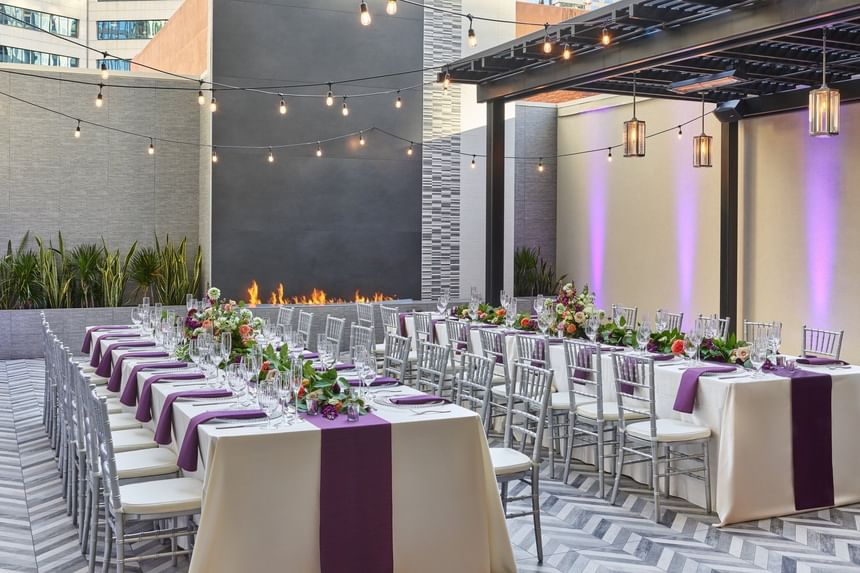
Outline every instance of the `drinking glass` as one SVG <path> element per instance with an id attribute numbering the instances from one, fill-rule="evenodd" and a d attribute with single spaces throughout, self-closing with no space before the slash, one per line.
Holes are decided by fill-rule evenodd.
<path id="1" fill-rule="evenodd" d="M 150 297 L 148 296 L 144 296 L 142 299 L 142 306 L 147 309 L 150 307 Z"/>
<path id="2" fill-rule="evenodd" d="M 259 375 L 260 369 L 256 364 L 252 366 L 251 375 L 245 378 L 245 386 L 247 395 L 249 399 L 249 403 L 253 404 L 257 399 L 257 394 L 259 382 Z"/>
<path id="3" fill-rule="evenodd" d="M 194 295 L 189 293 L 190 294 L 186 294 L 186 311 L 189 312 L 193 309 L 195 308 L 195 302 Z"/>
<path id="4" fill-rule="evenodd" d="M 774 356 L 778 354 L 781 342 L 781 331 L 782 323 L 778 321 L 774 321 L 768 330 L 768 343 L 770 351 Z"/>
<path id="5" fill-rule="evenodd" d="M 472 321 L 475 321 L 477 318 L 478 311 L 480 304 L 480 300 L 475 297 L 471 297 L 469 304 L 469 315 Z"/>
<path id="6" fill-rule="evenodd" d="M 690 333 L 690 337 L 695 345 L 697 350 L 696 355 L 696 364 L 700 364 L 699 352 L 701 344 L 704 338 L 705 326 L 705 321 L 701 320 L 697 320 L 694 325 Z"/>
<path id="7" fill-rule="evenodd" d="M 163 305 L 159 302 L 160 303 L 155 303 L 153 306 L 154 311 L 156 320 L 160 320 L 164 317 L 162 315 L 163 309 Z"/>
<path id="8" fill-rule="evenodd" d="M 516 319 L 516 303 L 514 298 L 508 297 L 504 302 L 503 306 L 505 310 L 505 317 L 504 321 L 508 329 L 512 328 Z"/>
<path id="9" fill-rule="evenodd" d="M 291 367 L 280 373 L 280 382 L 278 390 L 279 402 L 282 412 L 282 421 L 281 425 L 294 423 L 294 418 L 290 411 L 290 405 L 292 401 L 292 385 L 293 371 Z"/>
<path id="10" fill-rule="evenodd" d="M 623 309 L 617 307 L 613 307 L 613 320 L 618 328 L 625 326 L 624 321 L 624 313 Z M 630 325 L 625 325 L 628 326 Z"/>
<path id="11" fill-rule="evenodd" d="M 242 402 L 244 397 L 245 382 L 244 378 L 245 374 L 245 368 L 244 364 L 236 363 L 232 363 L 228 365 L 225 373 L 227 385 L 236 397 L 238 401 Z"/>
<path id="12" fill-rule="evenodd" d="M 132 322 L 139 331 L 142 322 L 141 309 L 141 305 L 136 305 L 138 306 L 132 308 L 131 312 L 131 316 Z"/>
<path id="13" fill-rule="evenodd" d="M 662 309 L 657 309 L 655 317 L 655 327 L 657 332 L 662 332 L 666 330 L 668 326 L 668 319 L 667 312 Z"/>
<path id="14" fill-rule="evenodd" d="M 651 335 L 651 328 L 649 323 L 647 320 L 643 320 L 640 325 L 637 331 L 636 339 L 638 347 L 639 347 L 640 353 L 644 355 Z"/>
<path id="15" fill-rule="evenodd" d="M 543 335 L 545 338 L 550 327 L 551 319 L 551 315 L 548 309 L 543 309 L 538 316 L 538 327 Z"/>
<path id="16" fill-rule="evenodd" d="M 443 288 L 437 301 L 437 310 L 439 314 L 444 315 L 450 300 L 449 288 Z"/>
<path id="17" fill-rule="evenodd" d="M 201 356 L 200 351 L 200 346 L 199 339 L 190 339 L 189 342 L 188 351 L 189 357 L 195 365 L 199 366 Z"/>
<path id="18" fill-rule="evenodd" d="M 768 354 L 768 343 L 767 339 L 759 337 L 753 342 L 750 355 L 750 361 L 755 371 L 752 377 L 759 378 L 762 376 L 762 368 L 766 361 Z"/>
<path id="19" fill-rule="evenodd" d="M 302 421 L 299 415 L 299 392 L 302 387 L 304 378 L 303 371 L 303 365 L 297 361 L 292 362 L 291 370 L 292 374 L 290 379 L 292 392 L 294 397 L 294 404 L 296 420 L 298 422 Z"/>
<path id="20" fill-rule="evenodd" d="M 711 317 L 703 319 L 705 330 L 705 337 L 712 339 L 716 338 L 719 333 L 719 320 L 715 317 Z"/>
<path id="21" fill-rule="evenodd" d="M 697 352 L 697 346 L 693 340 L 693 339 L 689 333 L 684 336 L 684 345 L 683 347 L 684 353 L 687 358 L 688 362 L 692 363 L 693 362 Z"/>
<path id="22" fill-rule="evenodd" d="M 279 405 L 279 395 L 280 373 L 275 370 L 269 372 L 266 380 L 259 383 L 257 391 L 257 399 L 259 407 L 265 412 L 267 419 L 267 428 L 273 428 L 272 419 L 277 413 Z"/>
<path id="23" fill-rule="evenodd" d="M 597 316 L 591 316 L 586 319 L 585 329 L 586 337 L 593 343 L 595 342 L 599 333 L 600 321 Z"/>
<path id="24" fill-rule="evenodd" d="M 533 304 L 533 308 L 536 314 L 540 315 L 545 308 L 546 304 L 546 299 L 543 295 L 539 295 L 534 298 Z"/>
<path id="25" fill-rule="evenodd" d="M 375 359 L 369 351 L 365 350 L 364 355 L 364 369 L 362 375 L 363 381 L 365 386 L 370 389 L 377 376 Z"/>

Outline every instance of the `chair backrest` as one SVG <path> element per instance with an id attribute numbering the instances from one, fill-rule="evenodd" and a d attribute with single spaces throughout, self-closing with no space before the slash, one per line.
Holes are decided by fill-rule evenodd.
<path id="1" fill-rule="evenodd" d="M 449 360 L 450 348 L 429 342 L 418 340 L 418 357 L 416 365 L 416 385 L 419 390 L 427 390 L 438 396 L 442 396 L 446 391 L 445 377 Z"/>
<path id="2" fill-rule="evenodd" d="M 683 322 L 684 314 L 683 312 L 678 313 L 666 312 L 667 322 L 667 330 L 675 330 L 682 331 Z"/>
<path id="3" fill-rule="evenodd" d="M 570 410 L 574 411 L 577 403 L 595 402 L 599 421 L 603 419 L 603 383 L 601 351 L 601 344 L 579 339 L 564 339 L 564 345 L 565 361 L 570 399 Z"/>
<path id="4" fill-rule="evenodd" d="M 751 343 L 761 337 L 767 338 L 768 334 L 768 330 L 772 327 L 773 323 L 771 322 L 759 322 L 744 320 L 744 341 Z"/>
<path id="5" fill-rule="evenodd" d="M 96 427 L 97 417 L 98 398 L 95 393 L 96 386 L 89 384 L 88 379 L 79 372 L 78 377 L 79 390 L 78 395 L 82 398 L 81 402 L 83 415 L 82 422 L 86 450 L 87 464 L 87 469 L 94 473 L 99 471 L 100 467 L 100 457 L 98 436 Z"/>
<path id="6" fill-rule="evenodd" d="M 719 336 L 722 340 L 726 340 L 728 338 L 729 334 L 730 323 L 731 321 L 730 317 L 720 318 L 715 314 L 709 315 L 699 314 L 698 319 L 711 319 L 716 318 L 719 322 L 720 333 Z"/>
<path id="7" fill-rule="evenodd" d="M 325 336 L 327 341 L 335 346 L 337 354 L 338 356 L 340 353 L 342 337 L 345 324 L 345 318 L 337 318 L 330 315 L 326 317 L 325 332 Z"/>
<path id="8" fill-rule="evenodd" d="M 405 332 L 401 332 L 399 313 L 398 308 L 380 305 L 380 311 L 382 318 L 384 328 L 386 332 L 400 336 L 405 334 Z"/>
<path id="9" fill-rule="evenodd" d="M 540 464 L 544 429 L 552 384 L 553 374 L 551 370 L 540 368 L 522 362 L 518 362 L 513 365 L 513 380 L 508 396 L 504 438 L 505 447 L 511 447 L 514 434 L 524 441 L 526 436 L 534 439 L 531 457 L 533 463 Z"/>
<path id="10" fill-rule="evenodd" d="M 95 417 L 95 423 L 98 442 L 99 455 L 102 472 L 102 482 L 105 489 L 105 498 L 110 501 L 111 507 L 117 511 L 121 506 L 119 486 L 116 469 L 115 457 L 106 402 L 106 398 L 102 397 L 96 399 L 93 410 Z"/>
<path id="11" fill-rule="evenodd" d="M 375 329 L 374 306 L 372 303 L 364 303 L 356 302 L 357 320 L 359 325 Z"/>
<path id="12" fill-rule="evenodd" d="M 445 318 L 445 325 L 447 336 L 447 342 L 451 352 L 452 367 L 456 369 L 456 362 L 465 352 L 472 352 L 472 348 L 469 325 L 466 321 L 462 321 L 452 317 Z"/>
<path id="13" fill-rule="evenodd" d="M 501 370 L 505 378 L 506 388 L 510 389 L 511 373 L 508 368 L 509 364 L 507 346 L 504 333 L 496 329 L 480 329 L 479 333 L 481 344 L 481 350 L 483 355 L 495 361 L 495 370 Z"/>
<path id="14" fill-rule="evenodd" d="M 433 334 L 433 323 L 431 313 L 427 312 L 416 312 L 418 311 L 412 313 L 415 330 L 415 335 L 416 343 L 421 341 L 432 342 L 435 338 Z"/>
<path id="15" fill-rule="evenodd" d="M 401 382 L 405 382 L 407 369 L 409 362 L 409 354 L 411 350 L 411 343 L 409 338 L 400 336 L 392 333 L 386 333 L 384 344 L 385 348 L 383 362 L 382 375 L 395 378 Z"/>
<path id="16" fill-rule="evenodd" d="M 612 316 L 613 320 L 620 314 L 625 318 L 625 328 L 630 329 L 635 329 L 637 324 L 638 307 L 630 307 L 616 304 L 612 304 Z"/>
<path id="17" fill-rule="evenodd" d="M 373 328 L 353 323 L 350 325 L 349 348 L 349 353 L 353 363 L 356 357 L 356 348 L 363 346 L 373 356 L 375 349 L 373 343 Z"/>
<path id="18" fill-rule="evenodd" d="M 467 352 L 463 352 L 461 360 L 461 368 L 455 377 L 454 384 L 456 388 L 456 397 L 458 405 L 468 408 L 479 413 L 482 425 L 485 424 L 489 408 L 490 391 L 492 384 L 494 361 L 490 358 Z"/>
<path id="19" fill-rule="evenodd" d="M 292 323 L 294 308 L 281 305 L 278 310 L 276 325 L 281 326 L 289 327 Z"/>
<path id="20" fill-rule="evenodd" d="M 313 318 L 313 313 L 300 310 L 299 313 L 299 317 L 297 327 L 297 332 L 302 338 L 305 348 L 308 348 L 310 340 L 310 335 Z"/>
<path id="21" fill-rule="evenodd" d="M 517 361 L 543 368 L 547 368 L 549 363 L 548 358 L 548 339 L 540 336 L 520 334 L 515 334 L 515 340 L 517 351 Z"/>
<path id="22" fill-rule="evenodd" d="M 613 353 L 612 357 L 615 380 L 615 391 L 618 409 L 619 425 L 623 432 L 626 426 L 625 412 L 633 414 L 637 422 L 644 421 L 643 415 L 650 421 L 650 435 L 652 440 L 656 440 L 656 405 L 654 385 L 654 360 L 648 357 L 618 353 Z"/>
<path id="23" fill-rule="evenodd" d="M 840 355 L 844 331 L 833 331 L 820 329 L 810 328 L 804 325 L 803 332 L 802 356 L 813 355 L 833 358 L 838 359 Z"/>

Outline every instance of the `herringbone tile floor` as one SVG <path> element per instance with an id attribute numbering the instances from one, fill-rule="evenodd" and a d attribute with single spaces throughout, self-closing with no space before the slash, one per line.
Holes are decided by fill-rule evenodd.
<path id="1" fill-rule="evenodd" d="M 652 521 L 653 505 L 649 494 L 642 485 L 626 480 L 617 507 L 597 498 L 596 476 L 584 465 L 572 473 L 569 484 L 549 479 L 546 467 L 541 493 L 545 564 L 537 565 L 531 518 L 508 520 L 520 572 L 574 572 L 591 573 L 638 572 L 708 573 L 727 572 L 817 573 L 860 572 L 860 506 L 845 507 L 718 528 L 713 526 L 717 518 L 678 498 L 667 499 L 658 525 Z M 78 572 L 87 570 L 77 542 L 77 533 L 65 511 L 56 464 L 41 424 L 41 404 L 44 366 L 41 360 L 0 361 L 0 571 Z M 146 571 L 186 571 L 188 562 L 181 559 L 177 570 L 167 562 L 146 563 Z"/>

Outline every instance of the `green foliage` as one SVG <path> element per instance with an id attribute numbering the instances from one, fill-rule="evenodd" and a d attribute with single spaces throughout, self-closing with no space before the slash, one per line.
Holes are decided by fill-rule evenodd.
<path id="1" fill-rule="evenodd" d="M 603 343 L 615 346 L 627 346 L 632 347 L 636 345 L 636 333 L 631 329 L 626 328 L 626 320 L 621 316 L 619 325 L 611 321 L 606 323 L 599 329 L 598 340 Z"/>
<path id="2" fill-rule="evenodd" d="M 29 231 L 23 238 L 17 249 L 13 250 L 10 240 L 7 244 L 7 251 L 0 266 L 0 300 L 5 308 L 20 309 L 37 308 L 43 304 L 43 295 L 39 274 L 40 264 L 38 255 L 33 251 L 26 248 L 29 237 Z"/>
<path id="3" fill-rule="evenodd" d="M 514 296 L 533 296 L 556 293 L 567 276 L 558 277 L 554 267 L 541 257 L 540 248 L 519 247 L 514 253 Z"/>
<path id="4" fill-rule="evenodd" d="M 105 253 L 102 247 L 93 243 L 80 245 L 70 252 L 69 258 L 74 274 L 74 283 L 78 294 L 81 307 L 95 307 L 100 299 L 102 289 L 100 267 L 103 262 Z"/>
<path id="5" fill-rule="evenodd" d="M 134 242 L 124 257 L 121 257 L 119 250 L 113 251 L 109 250 L 104 240 L 102 239 L 103 248 L 105 253 L 104 260 L 99 269 L 101 275 L 103 290 L 103 306 L 108 307 L 122 306 L 128 278 L 129 265 L 137 247 L 137 241 Z"/>
<path id="6" fill-rule="evenodd" d="M 70 305 L 74 277 L 70 273 L 68 267 L 68 259 L 66 255 L 62 234 L 58 232 L 58 248 L 53 248 L 50 243 L 46 246 L 41 238 L 37 237 L 35 239 L 38 245 L 38 249 L 40 284 L 43 294 L 43 303 L 46 308 L 62 308 Z"/>
<path id="7" fill-rule="evenodd" d="M 187 248 L 187 239 L 183 238 L 178 244 L 172 244 L 168 235 L 165 242 L 162 246 L 156 237 L 156 250 L 159 256 L 159 271 L 154 284 L 159 301 L 165 304 L 184 304 L 186 293 L 196 293 L 199 285 L 199 277 L 202 264 L 202 252 L 198 246 L 193 267 L 190 271 L 186 252 Z"/>
<path id="8" fill-rule="evenodd" d="M 130 275 L 137 285 L 137 292 L 138 296 L 153 296 L 153 290 L 161 272 L 161 262 L 159 253 L 156 249 L 148 247 L 144 247 L 137 250 L 131 261 Z"/>

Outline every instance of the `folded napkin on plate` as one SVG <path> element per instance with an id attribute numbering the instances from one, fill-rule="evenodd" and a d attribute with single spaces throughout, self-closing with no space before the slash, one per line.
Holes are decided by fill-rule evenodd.
<path id="1" fill-rule="evenodd" d="M 649 354 L 648 357 L 655 361 L 667 361 L 675 359 L 675 355 L 671 353 L 666 354 L 657 353 L 653 354 Z"/>
<path id="2" fill-rule="evenodd" d="M 185 434 L 179 453 L 177 465 L 182 469 L 188 471 L 196 471 L 198 455 L 199 443 L 198 426 L 203 423 L 216 419 L 247 419 L 266 418 L 266 413 L 259 409 L 251 410 L 228 410 L 210 411 L 204 412 L 193 417 L 190 421 Z"/>
<path id="3" fill-rule="evenodd" d="M 847 365 L 848 363 L 839 359 L 832 358 L 828 357 L 820 357 L 808 356 L 804 358 L 798 358 L 795 362 L 799 364 L 812 365 L 832 365 L 836 364 L 841 365 Z"/>
<path id="4" fill-rule="evenodd" d="M 171 372 L 155 374 L 147 378 L 142 386 L 135 417 L 142 422 L 149 422 L 152 418 L 152 385 L 157 383 L 178 381 L 197 380 L 205 380 L 206 376 L 201 372 Z"/>
<path id="5" fill-rule="evenodd" d="M 101 376 L 109 376 L 109 371 L 112 351 L 121 348 L 133 348 L 152 347 L 157 344 L 153 341 L 148 341 L 144 340 L 134 341 L 127 340 L 110 343 L 102 354 L 100 350 L 101 345 L 93 350 L 92 356 L 89 365 L 97 368 L 96 373 Z M 99 374 L 98 368 L 103 362 L 107 362 L 106 370 L 108 369 L 107 373 L 103 374 Z"/>
<path id="6" fill-rule="evenodd" d="M 171 435 L 173 415 L 173 405 L 177 398 L 205 399 L 224 398 L 232 396 L 232 392 L 227 389 L 198 389 L 180 391 L 169 394 L 165 399 L 161 412 L 154 436 L 155 442 L 161 445 L 167 445 L 171 443 L 172 439 Z"/>
<path id="7" fill-rule="evenodd" d="M 374 380 L 370 384 L 371 387 L 380 386 L 393 386 L 400 385 L 399 381 L 391 377 L 379 376 Z M 352 386 L 361 386 L 365 385 L 364 382 L 357 379 L 347 379 L 347 382 Z"/>
<path id="8" fill-rule="evenodd" d="M 141 371 L 160 369 L 175 369 L 188 367 L 188 363 L 176 360 L 174 361 L 141 363 L 136 365 L 132 368 L 127 381 L 120 398 L 121 403 L 128 406 L 133 406 L 137 403 L 138 389 L 138 375 Z"/>
<path id="9" fill-rule="evenodd" d="M 601 346 L 601 352 L 617 352 L 625 350 L 625 347 L 621 346 Z"/>
<path id="10" fill-rule="evenodd" d="M 686 413 L 692 413 L 695 405 L 699 377 L 706 374 L 716 374 L 734 372 L 737 368 L 730 366 L 706 366 L 689 368 L 683 372 L 673 408 L 676 411 Z"/>
<path id="11" fill-rule="evenodd" d="M 134 326 L 128 325 L 102 325 L 98 326 L 94 326 L 87 329 L 84 338 L 81 352 L 87 354 L 90 352 L 93 333 L 100 331 L 111 330 L 123 330 L 135 328 Z"/>
<path id="12" fill-rule="evenodd" d="M 306 351 L 302 353 L 302 358 L 306 360 L 311 360 L 319 358 L 319 354 L 315 352 L 307 351 Z"/>
<path id="13" fill-rule="evenodd" d="M 391 403 L 398 405 L 415 405 L 438 404 L 450 404 L 449 400 L 433 395 L 421 394 L 423 395 L 416 395 L 390 398 Z"/>
<path id="14" fill-rule="evenodd" d="M 167 358 L 171 355 L 168 352 L 157 350 L 151 351 L 131 351 L 123 354 L 117 359 L 115 364 L 111 367 L 111 371 L 108 383 L 110 387 L 118 387 L 121 383 L 122 365 L 125 360 L 131 358 Z"/>
<path id="15" fill-rule="evenodd" d="M 354 364 L 339 363 L 332 368 L 337 371 L 347 370 L 351 370 L 355 368 Z M 321 365 L 315 365 L 314 368 L 317 371 L 325 371 L 328 370 Z"/>

